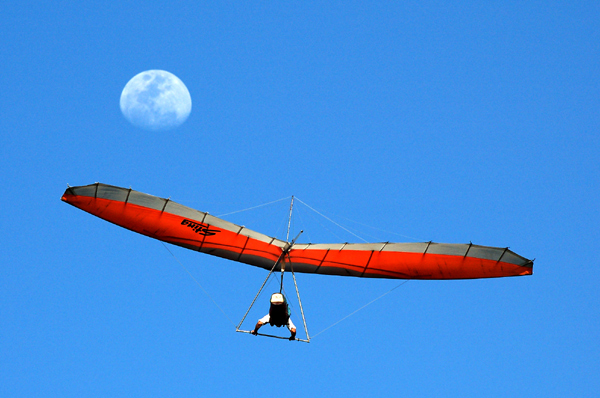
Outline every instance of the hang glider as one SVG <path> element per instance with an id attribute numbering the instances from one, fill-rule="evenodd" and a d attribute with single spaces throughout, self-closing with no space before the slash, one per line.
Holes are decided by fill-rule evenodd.
<path id="1" fill-rule="evenodd" d="M 61 200 L 105 220 L 138 233 L 185 248 L 267 269 L 278 271 L 289 263 L 295 272 L 360 277 L 401 279 L 463 279 L 486 278 L 531 275 L 533 271 L 533 262 L 505 248 L 490 247 L 471 244 L 417 243 L 380 243 L 294 244 L 274 238 L 179 204 L 170 200 L 119 187 L 98 183 L 90 185 L 66 188 Z"/>

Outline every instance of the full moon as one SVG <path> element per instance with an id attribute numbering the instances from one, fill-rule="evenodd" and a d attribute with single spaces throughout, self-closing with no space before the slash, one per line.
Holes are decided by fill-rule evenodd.
<path id="1" fill-rule="evenodd" d="M 191 111 L 191 97 L 187 88 L 179 78 L 169 72 L 161 70 L 148 70 L 133 77 L 125 86 L 120 97 L 120 108 L 126 119 L 133 125 L 143 129 L 157 131 L 173 129 L 186 121 Z"/>

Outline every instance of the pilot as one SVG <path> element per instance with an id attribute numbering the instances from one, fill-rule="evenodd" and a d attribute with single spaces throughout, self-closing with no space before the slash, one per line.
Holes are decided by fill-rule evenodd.
<path id="1" fill-rule="evenodd" d="M 258 321 L 255 327 L 251 332 L 253 335 L 257 335 L 258 331 L 263 325 L 268 323 L 272 326 L 280 327 L 286 325 L 291 333 L 289 340 L 291 341 L 296 339 L 296 328 L 291 319 L 289 307 L 284 295 L 280 293 L 275 293 L 271 295 L 270 304 L 270 308 L 269 313 L 259 320 Z"/>

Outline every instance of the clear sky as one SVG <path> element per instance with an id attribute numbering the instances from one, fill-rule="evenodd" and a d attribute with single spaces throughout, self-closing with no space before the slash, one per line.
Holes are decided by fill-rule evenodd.
<path id="1" fill-rule="evenodd" d="M 599 241 L 600 145 L 600 4 L 596 1 L 465 2 L 437 1 L 379 2 L 258 2 L 105 2 L 83 1 L 13 1 L 0 4 L 0 171 L 2 177 L 0 299 L 0 397 L 286 396 L 291 397 L 406 396 L 593 397 L 600 391 Z M 176 260 L 161 243 L 110 224 L 59 201 L 67 184 L 84 185 L 97 182 L 135 188 L 218 216 L 293 195 L 368 241 L 430 241 L 501 246 L 535 260 L 534 276 L 460 281 L 410 281 L 333 327 L 326 328 L 396 286 L 402 281 L 297 275 L 310 335 L 316 335 L 310 344 L 238 334 L 232 324 L 240 320 L 265 277 L 264 270 L 170 246 Z M 189 120 L 170 132 L 149 132 L 131 126 L 118 109 L 122 89 L 134 75 L 149 69 L 167 70 L 180 78 L 190 91 L 193 105 Z M 281 238 L 289 205 L 287 200 L 223 218 Z M 301 227 L 312 242 L 360 241 L 300 204 L 294 217 L 293 234 Z M 268 310 L 268 296 L 263 294 L 243 326 L 249 327 Z M 179 263 L 191 273 L 223 311 L 210 300 Z M 304 334 L 297 304 L 292 318 Z"/>

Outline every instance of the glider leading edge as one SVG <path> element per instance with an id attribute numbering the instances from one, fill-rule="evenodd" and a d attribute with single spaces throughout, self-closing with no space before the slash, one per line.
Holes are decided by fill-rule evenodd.
<path id="1" fill-rule="evenodd" d="M 61 200 L 112 223 L 158 240 L 198 251 L 270 270 L 279 259 L 275 271 L 279 271 L 282 265 L 290 264 L 295 272 L 361 277 L 403 279 L 468 279 L 531 275 L 533 271 L 533 261 L 525 258 L 506 248 L 489 247 L 470 244 L 416 243 L 388 243 L 295 244 L 290 248 L 290 243 L 256 232 L 202 212 L 184 206 L 172 201 L 124 188 L 98 183 L 90 185 L 66 188 Z"/>

